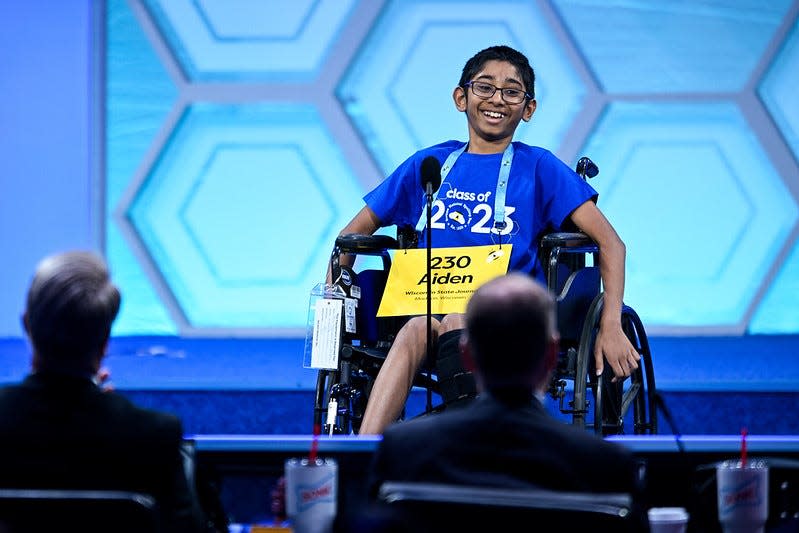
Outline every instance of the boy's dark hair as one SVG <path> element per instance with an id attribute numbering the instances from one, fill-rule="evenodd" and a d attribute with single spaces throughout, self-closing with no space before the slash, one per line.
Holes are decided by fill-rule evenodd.
<path id="1" fill-rule="evenodd" d="M 495 60 L 508 62 L 514 66 L 517 70 L 522 79 L 526 91 L 533 99 L 535 96 L 535 75 L 534 71 L 525 55 L 510 47 L 503 45 L 499 45 L 490 47 L 480 51 L 467 61 L 463 69 L 459 84 L 461 88 L 477 74 L 487 61 Z"/>
<path id="2" fill-rule="evenodd" d="M 92 359 L 101 353 L 109 337 L 112 324 L 116 317 L 120 307 L 121 296 L 116 286 L 111 282 L 107 266 L 101 258 L 90 252 L 69 252 L 47 257 L 39 265 L 28 292 L 26 309 L 24 318 L 27 331 L 38 356 L 50 368 L 76 372 L 87 370 Z"/>

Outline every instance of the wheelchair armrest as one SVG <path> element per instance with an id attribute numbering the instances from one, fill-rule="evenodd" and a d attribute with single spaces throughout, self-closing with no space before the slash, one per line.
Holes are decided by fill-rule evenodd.
<path id="1" fill-rule="evenodd" d="M 566 248 L 589 247 L 595 247 L 596 245 L 592 239 L 585 234 L 580 232 L 556 232 L 545 235 L 541 240 L 541 246 L 550 249 L 556 247 Z"/>
<path id="2" fill-rule="evenodd" d="M 343 253 L 349 253 L 372 254 L 378 255 L 385 250 L 399 248 L 399 244 L 395 238 L 385 235 L 346 234 L 338 237 L 335 242 L 335 246 Z"/>

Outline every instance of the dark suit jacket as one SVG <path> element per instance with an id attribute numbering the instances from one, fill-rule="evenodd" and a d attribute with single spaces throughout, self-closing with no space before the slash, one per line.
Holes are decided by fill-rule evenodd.
<path id="1" fill-rule="evenodd" d="M 642 491 L 638 465 L 630 451 L 587 432 L 554 419 L 539 401 L 502 401 L 485 394 L 465 407 L 392 425 L 386 430 L 373 458 L 369 487 L 372 498 L 383 481 L 419 481 L 513 488 L 529 488 L 533 486 L 555 490 L 595 492 L 624 492 L 632 494 L 636 505 L 636 522 L 646 524 L 646 518 L 640 502 Z"/>
<path id="2" fill-rule="evenodd" d="M 121 490 L 147 493 L 155 497 L 161 512 L 164 531 L 200 531 L 204 520 L 192 497 L 183 465 L 180 447 L 183 436 L 181 422 L 176 416 L 139 408 L 118 393 L 104 392 L 88 378 L 41 373 L 28 376 L 22 383 L 0 389 L 0 488 L 55 488 Z"/>

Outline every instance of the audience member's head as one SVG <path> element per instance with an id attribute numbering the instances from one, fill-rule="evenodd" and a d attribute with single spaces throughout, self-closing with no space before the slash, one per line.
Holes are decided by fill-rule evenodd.
<path id="1" fill-rule="evenodd" d="M 24 326 L 32 344 L 34 356 L 33 362 L 35 370 L 44 370 L 75 374 L 91 375 L 97 372 L 109 338 L 112 324 L 118 313 L 121 299 L 119 289 L 111 282 L 108 269 L 103 259 L 93 253 L 77 251 L 53 255 L 42 260 L 37 267 L 27 295 L 26 308 L 23 317 Z"/>
<path id="2" fill-rule="evenodd" d="M 479 384 L 486 390 L 513 388 L 539 392 L 547 383 L 556 362 L 558 338 L 555 313 L 555 302 L 549 290 L 529 276 L 519 273 L 510 273 L 487 282 L 476 290 L 468 303 L 466 313 L 466 329 L 461 341 L 461 348 L 467 365 L 472 367 Z"/>

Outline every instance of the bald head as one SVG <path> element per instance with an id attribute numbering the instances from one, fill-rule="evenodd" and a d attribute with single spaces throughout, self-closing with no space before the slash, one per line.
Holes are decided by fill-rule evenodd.
<path id="1" fill-rule="evenodd" d="M 526 274 L 510 273 L 487 282 L 476 290 L 467 305 L 465 342 L 485 387 L 525 386 L 536 387 L 548 376 L 551 362 L 548 357 L 557 341 L 557 332 L 555 320 L 555 302 L 549 290 Z"/>
<path id="2" fill-rule="evenodd" d="M 93 373 L 102 356 L 120 305 L 120 293 L 111 281 L 105 262 L 98 256 L 89 252 L 69 252 L 48 257 L 39 263 L 29 289 L 24 317 L 25 327 L 33 345 L 37 367 L 76 373 Z"/>

